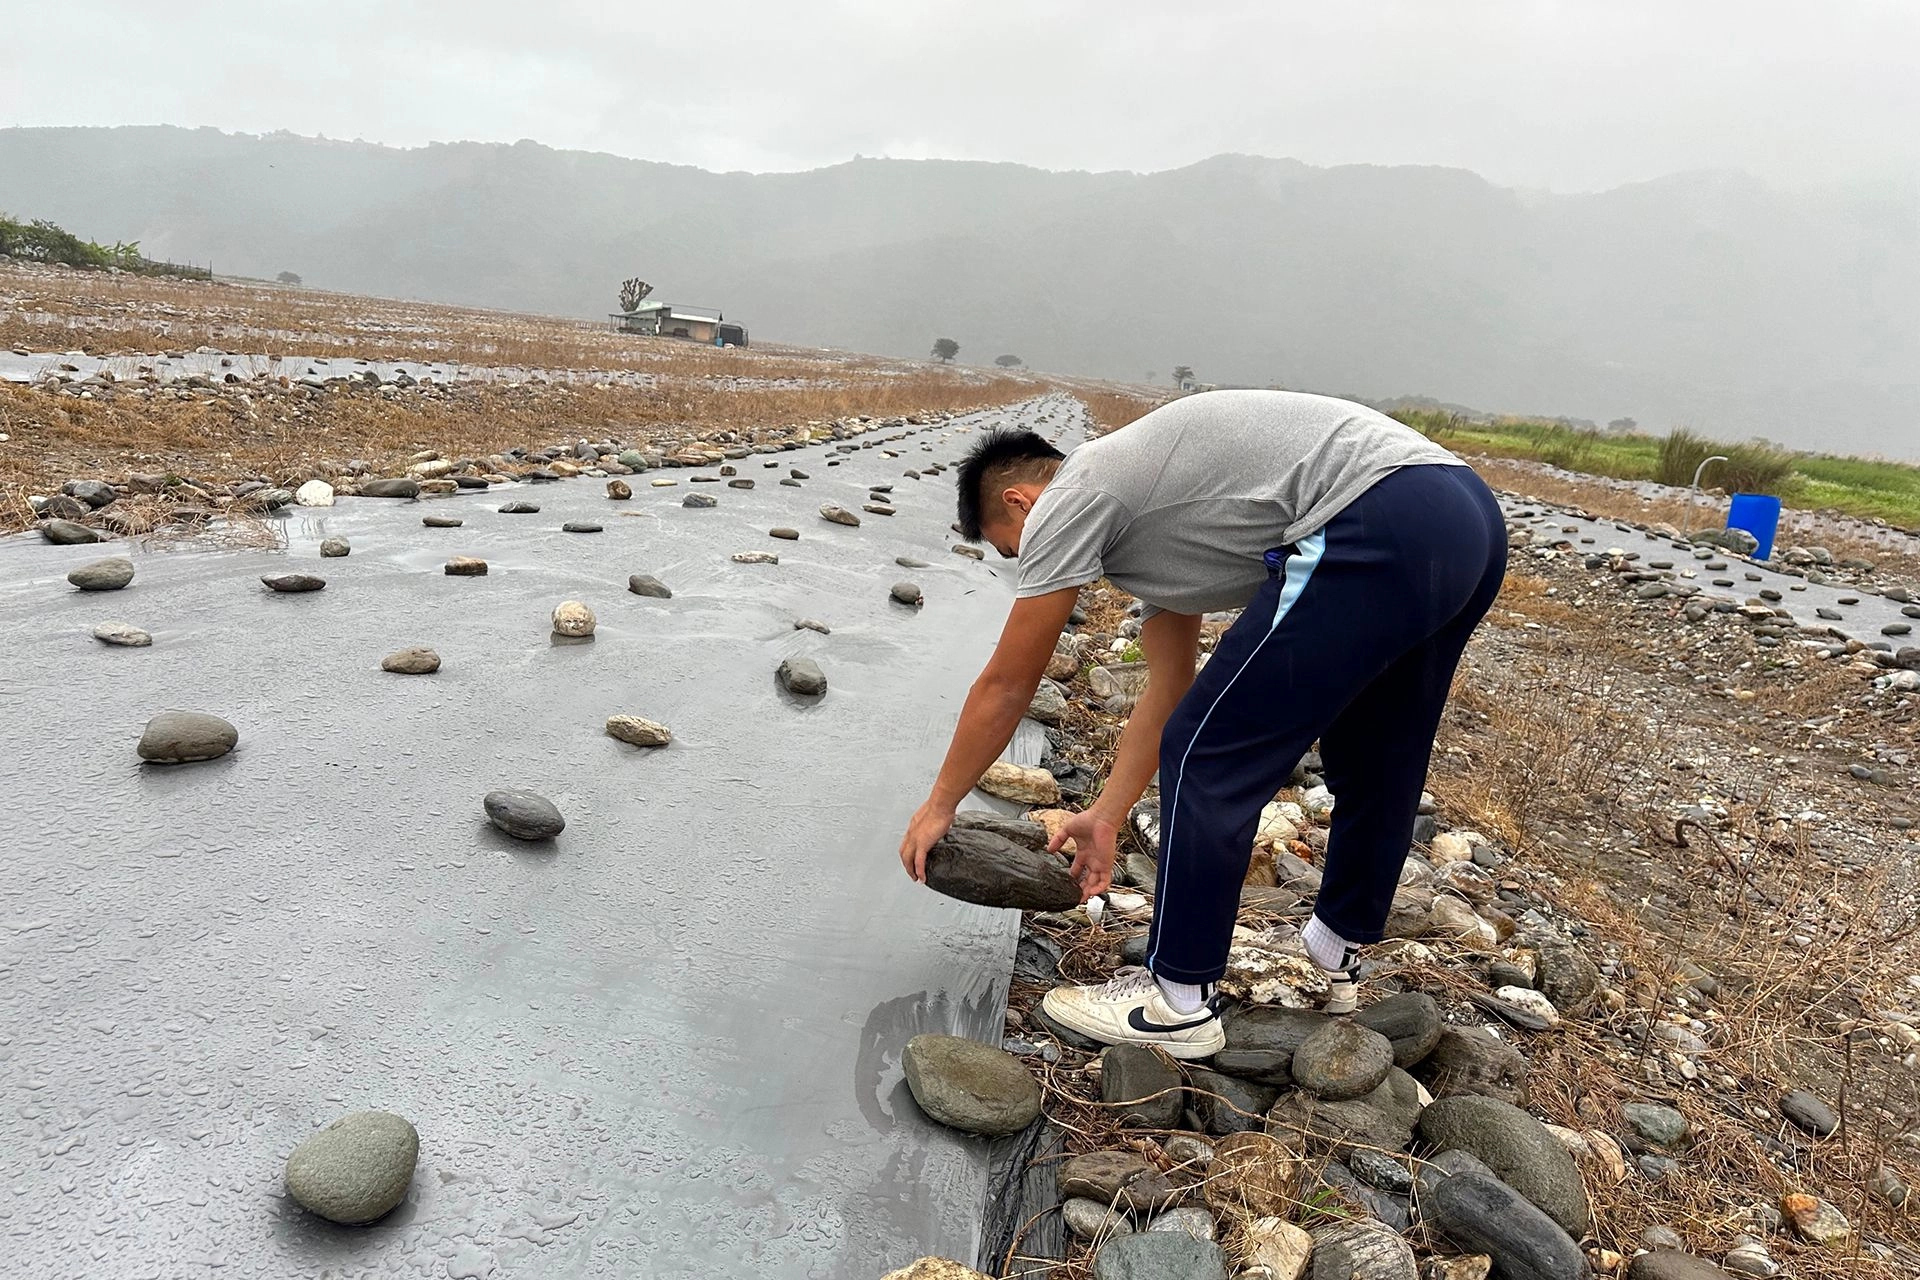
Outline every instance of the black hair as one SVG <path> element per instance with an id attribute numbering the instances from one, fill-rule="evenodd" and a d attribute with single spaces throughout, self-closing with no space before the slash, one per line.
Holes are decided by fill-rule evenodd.
<path id="1" fill-rule="evenodd" d="M 990 476 L 997 488 L 1000 478 L 1032 479 L 1051 474 L 1055 464 L 1066 456 L 1040 436 L 1030 431 L 999 429 L 990 433 L 977 444 L 960 464 L 956 479 L 958 498 L 958 529 L 967 542 L 982 541 L 982 509 Z"/>

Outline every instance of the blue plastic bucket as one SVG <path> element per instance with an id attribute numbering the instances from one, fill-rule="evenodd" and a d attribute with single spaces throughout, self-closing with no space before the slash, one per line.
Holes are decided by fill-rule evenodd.
<path id="1" fill-rule="evenodd" d="M 1754 554 L 1754 558 L 1770 559 L 1781 511 L 1781 499 L 1768 495 L 1735 493 L 1732 497 L 1727 523 L 1727 528 L 1744 530 L 1756 538 L 1759 544 Z"/>

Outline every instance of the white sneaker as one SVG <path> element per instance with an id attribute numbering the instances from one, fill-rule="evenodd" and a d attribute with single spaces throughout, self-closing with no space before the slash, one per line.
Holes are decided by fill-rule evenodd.
<path id="1" fill-rule="evenodd" d="M 1127 966 L 1106 984 L 1057 987 L 1046 994 L 1042 1007 L 1047 1016 L 1078 1033 L 1110 1045 L 1129 1044 L 1158 1047 L 1175 1059 L 1208 1058 L 1225 1047 L 1224 1029 L 1210 1002 L 1194 1013 L 1180 1013 L 1171 1006 L 1151 972 L 1140 966 Z"/>
<path id="2" fill-rule="evenodd" d="M 1358 970 L 1358 950 L 1348 946 L 1343 952 L 1340 967 L 1322 970 L 1329 983 L 1329 992 L 1323 1008 L 1324 1013 L 1334 1016 L 1350 1015 L 1357 1011 L 1359 983 Z"/>

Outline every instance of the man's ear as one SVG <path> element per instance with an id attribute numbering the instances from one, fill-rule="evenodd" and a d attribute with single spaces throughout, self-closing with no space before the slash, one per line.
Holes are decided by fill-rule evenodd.
<path id="1" fill-rule="evenodd" d="M 1009 486 L 1003 490 L 1000 496 L 1002 502 L 1009 510 L 1017 512 L 1023 516 L 1029 514 L 1033 505 L 1028 496 L 1017 487 Z"/>

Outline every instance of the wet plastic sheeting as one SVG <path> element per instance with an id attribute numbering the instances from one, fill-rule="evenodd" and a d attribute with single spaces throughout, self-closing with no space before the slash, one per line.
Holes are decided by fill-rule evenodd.
<path id="1" fill-rule="evenodd" d="M 1640 530 L 1621 530 L 1614 522 L 1590 519 L 1518 499 L 1501 500 L 1507 517 L 1533 533 L 1537 543 L 1548 544 L 1562 538 L 1575 544 L 1569 555 L 1585 556 L 1614 549 L 1639 553 L 1638 568 L 1647 568 L 1651 561 L 1671 562 L 1675 575 L 1690 572 L 1695 576 L 1676 581 L 1699 587 L 1703 598 L 1726 598 L 1743 602 L 1767 588 L 1783 594 L 1771 607 L 1787 610 L 1796 624 L 1832 629 L 1849 637 L 1898 649 L 1917 642 L 1910 637 L 1882 635 L 1883 626 L 1914 623 L 1902 613 L 1903 604 L 1840 581 L 1817 585 L 1714 548 L 1713 562 L 1725 562 L 1727 569 L 1711 571 L 1688 548 L 1675 546 L 1671 540 Z M 1523 548 L 1512 553 L 1512 565 L 1523 568 L 1531 552 Z M 1815 610 L 1826 607 L 1842 615 L 1838 621 L 1820 619 Z M 1669 596 L 1659 603 L 1677 613 L 1686 602 Z M 1714 579 L 1733 581 L 1731 587 L 1713 587 Z M 1855 604 L 1841 604 L 1842 599 L 1855 599 Z"/>
<path id="2" fill-rule="evenodd" d="M 8 1276 L 863 1276 L 930 1252 L 970 1260 L 977 1248 L 987 1145 L 932 1126 L 913 1107 L 898 1066 L 901 1045 L 922 1030 L 998 1039 L 1017 916 L 940 899 L 900 874 L 896 839 L 938 764 L 966 688 L 989 652 L 1011 595 L 1005 567 L 950 554 L 951 477 L 903 478 L 972 440 L 946 423 L 825 467 L 830 446 L 735 463 L 754 491 L 681 483 L 612 503 L 594 478 L 520 489 L 542 512 L 503 516 L 500 492 L 413 503 L 359 499 L 285 517 L 285 552 L 48 546 L 32 535 L 0 540 L 0 775 L 7 811 L 0 931 L 0 1211 Z M 336 1229 L 282 1197 L 284 1157 L 321 1122 L 362 1107 L 396 1110 L 420 1129 L 421 1161 L 406 1203 L 377 1226 Z M 149 714 L 174 707 L 216 712 L 239 726 L 240 748 L 222 761 L 172 768 L 140 765 L 133 747 Z M 569 826 L 551 847 L 520 845 L 484 825 L 483 792 L 528 786 L 557 802 Z M 119 593 L 74 592 L 65 572 L 105 554 L 132 554 L 139 576 Z M 900 513 L 843 529 L 814 514 L 824 501 L 859 509 L 867 482 L 894 483 Z M 821 662 L 831 691 L 807 706 L 775 687 L 777 662 L 803 653 Z M 670 724 L 672 747 L 642 752 L 601 732 L 617 712 Z M 591 643 L 550 638 L 550 609 L 573 597 L 600 615 Z M 382 673 L 381 656 L 416 643 L 436 647 L 445 665 L 427 678 Z M 257 578 L 293 567 L 327 577 L 322 593 L 275 596 Z M 152 631 L 151 649 L 109 649 L 89 634 L 110 619 Z M 922 610 L 894 605 L 887 586 L 909 576 L 926 588 Z M 488 577 L 444 577 L 451 555 L 486 558 Z M 626 592 L 639 571 L 665 579 L 670 602 Z M 348 536 L 351 558 L 318 560 L 318 541 Z M 777 567 L 731 564 L 745 550 L 778 552 Z M 459 529 L 423 529 L 423 514 L 461 514 Z M 775 483 L 794 464 L 814 475 L 803 489 Z M 692 490 L 718 496 L 714 511 L 680 507 Z M 792 629 L 800 615 L 827 621 L 831 636 Z M 1034 422 L 1035 407 L 970 420 Z M 577 519 L 602 521 L 604 534 L 561 533 Z M 797 544 L 768 538 L 778 524 L 800 528 Z"/>

